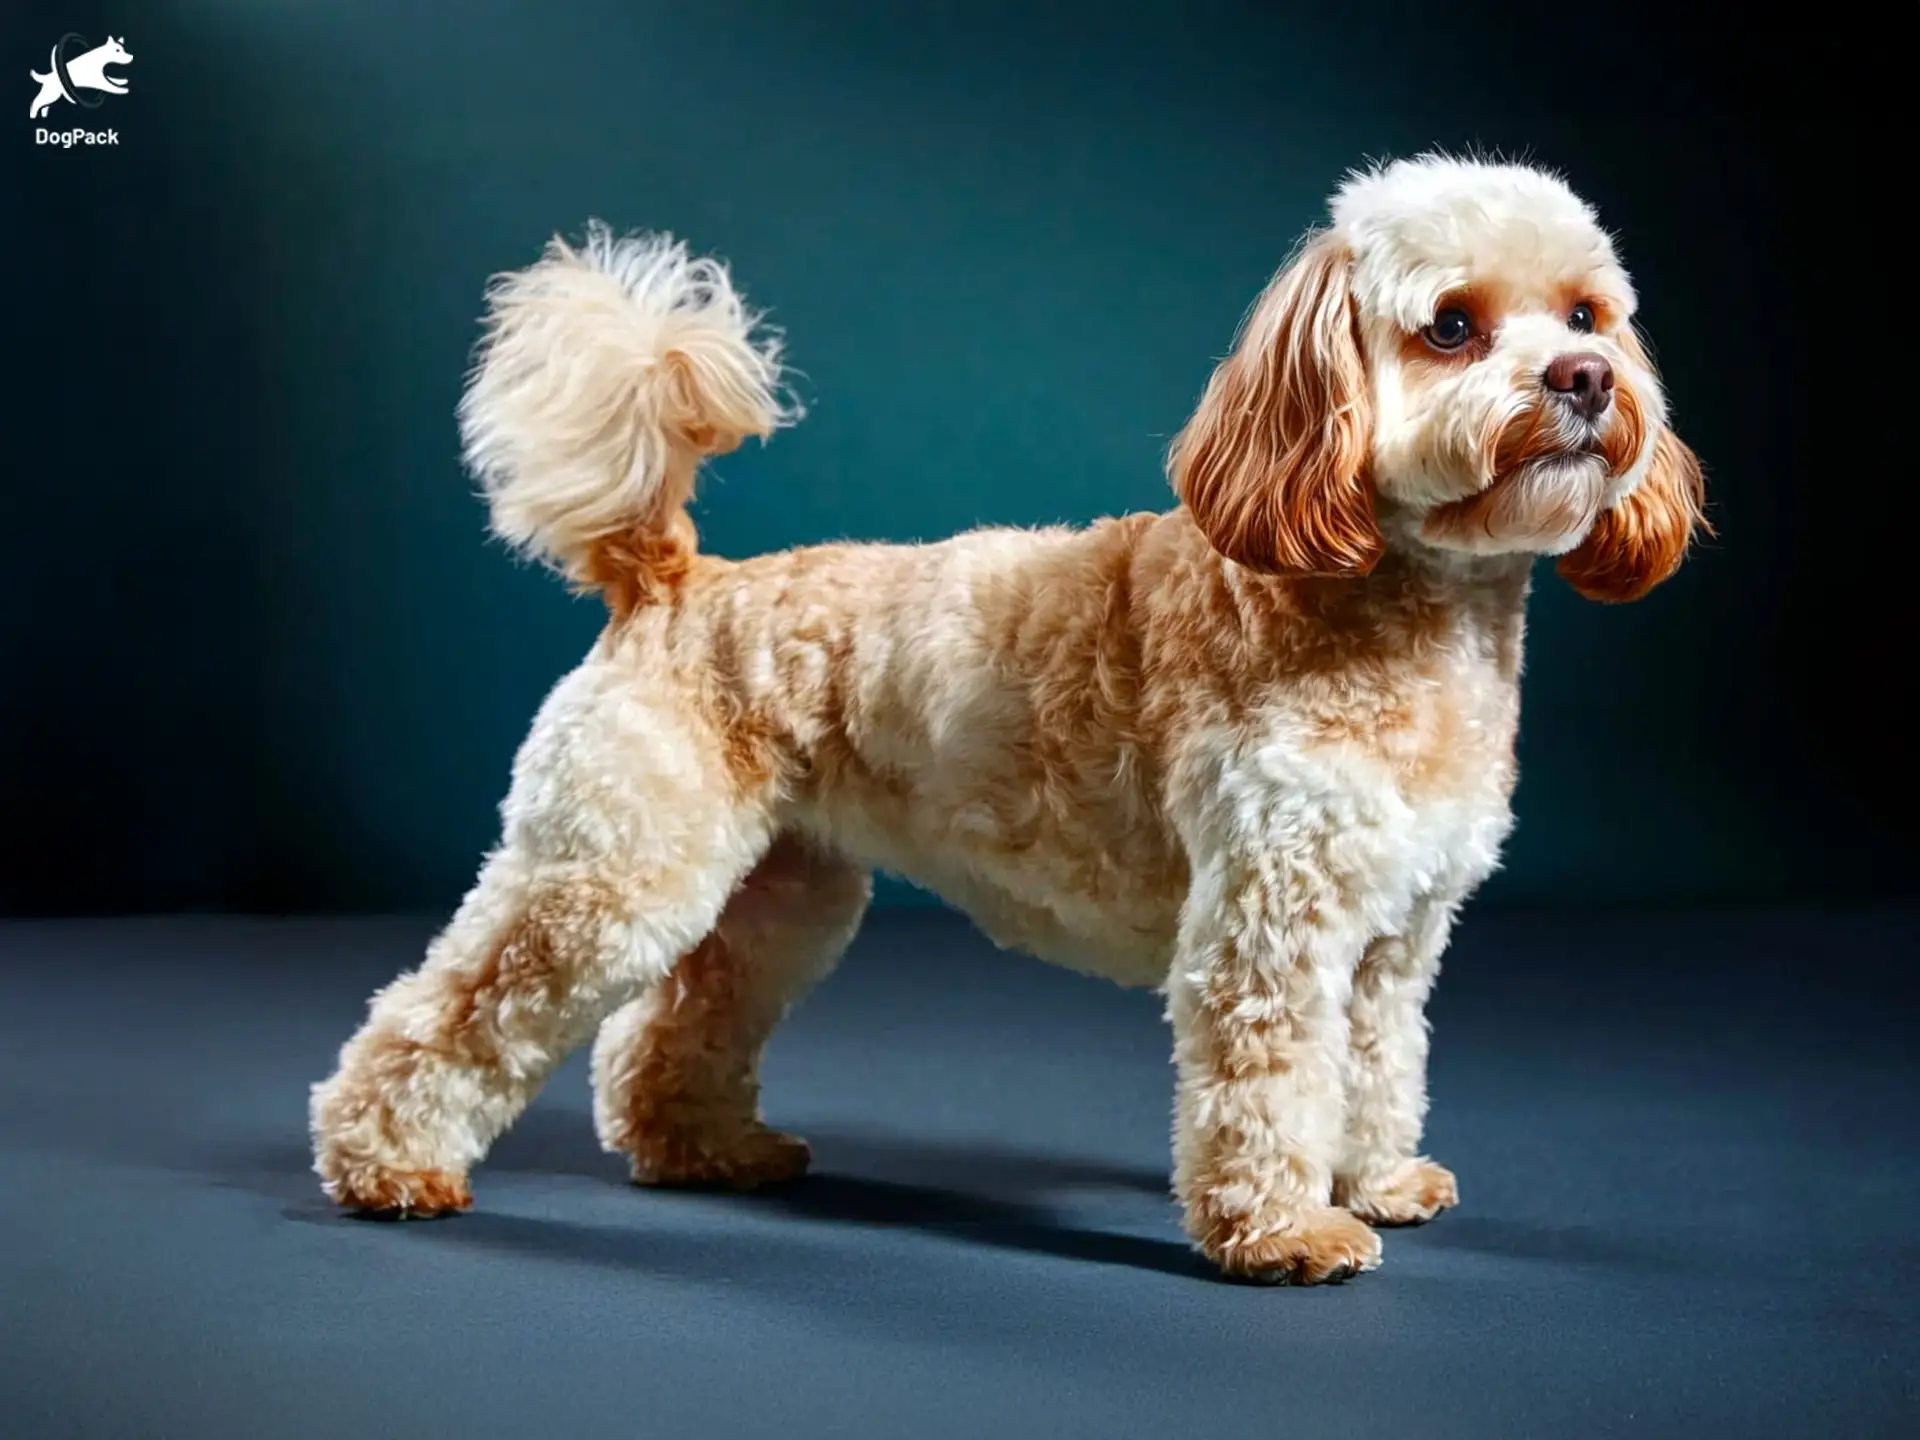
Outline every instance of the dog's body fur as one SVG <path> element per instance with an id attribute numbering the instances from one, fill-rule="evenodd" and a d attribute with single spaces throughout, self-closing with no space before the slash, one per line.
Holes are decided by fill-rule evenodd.
<path id="1" fill-rule="evenodd" d="M 982 531 L 928 546 L 822 546 L 733 562 L 698 555 L 684 510 L 699 459 L 784 423 L 777 344 L 759 336 L 718 268 L 657 239 L 563 247 L 495 289 L 489 342 L 462 411 L 469 456 L 491 495 L 496 529 L 606 595 L 614 617 L 591 655 L 549 696 L 516 763 L 501 845 L 424 966 L 383 991 L 313 1104 L 318 1169 L 335 1199 L 356 1207 L 431 1215 L 468 1204 L 465 1175 L 559 1059 L 594 1032 L 597 1126 L 644 1182 L 749 1184 L 798 1174 L 807 1151 L 759 1121 L 756 1058 L 781 1013 L 835 962 L 860 921 L 875 867 L 909 876 L 965 911 L 996 941 L 1081 970 L 1166 991 L 1179 1071 L 1174 1183 L 1196 1243 L 1231 1274 L 1312 1282 L 1372 1268 L 1380 1245 L 1369 1225 L 1422 1221 L 1457 1199 L 1452 1175 L 1416 1153 L 1425 1109 L 1425 1004 L 1456 907 L 1492 871 L 1509 824 L 1524 605 L 1535 555 L 1562 553 L 1562 573 L 1598 598 L 1632 598 L 1672 571 L 1699 516 L 1698 469 L 1664 425 L 1664 401 L 1629 327 L 1633 295 L 1585 206 L 1537 171 L 1427 160 L 1356 178 L 1336 201 L 1335 226 L 1275 279 L 1172 453 L 1181 508 L 1072 530 Z M 1619 398 L 1582 421 L 1539 378 L 1566 346 L 1574 293 L 1597 319 L 1584 345 L 1607 360 Z M 1476 355 L 1414 345 L 1442 302 L 1490 317 Z"/>

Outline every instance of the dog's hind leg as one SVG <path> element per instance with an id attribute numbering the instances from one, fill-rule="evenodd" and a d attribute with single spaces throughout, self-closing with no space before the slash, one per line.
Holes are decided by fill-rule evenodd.
<path id="1" fill-rule="evenodd" d="M 331 1197 L 354 1209 L 426 1216 L 468 1207 L 467 1171 L 526 1105 L 550 1071 L 617 1007 L 662 977 L 713 928 L 736 885 L 765 855 L 774 833 L 760 785 L 731 772 L 724 740 L 699 718 L 636 704 L 608 704 L 606 678 L 586 672 L 557 688 L 523 749 L 507 804 L 504 842 L 419 969 L 401 977 L 373 997 L 365 1025 L 343 1048 L 337 1073 L 314 1089 L 310 1113 L 317 1171 Z"/>
<path id="2" fill-rule="evenodd" d="M 637 1184 L 746 1188 L 803 1174 L 810 1157 L 804 1141 L 765 1126 L 759 1111 L 758 1065 L 763 1047 L 787 1010 L 837 963 L 860 923 L 872 891 L 867 872 L 789 835 L 783 836 L 733 895 L 713 932 L 681 957 L 668 978 L 614 1014 L 601 1028 L 593 1056 L 596 1125 L 604 1148 L 630 1155 Z"/>

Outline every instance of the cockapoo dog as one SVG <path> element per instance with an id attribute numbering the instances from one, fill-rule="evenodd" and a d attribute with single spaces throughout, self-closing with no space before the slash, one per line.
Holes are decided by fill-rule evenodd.
<path id="1" fill-rule="evenodd" d="M 612 617 L 590 654 L 547 698 L 515 763 L 500 843 L 423 965 L 382 990 L 310 1107 L 317 1172 L 340 1205 L 422 1217 L 469 1207 L 468 1174 L 564 1055 L 591 1035 L 598 1134 L 644 1184 L 750 1186 L 803 1173 L 806 1144 L 762 1123 L 757 1058 L 786 1009 L 834 966 L 862 920 L 875 868 L 908 876 L 952 902 L 1001 945 L 1166 995 L 1177 1069 L 1173 1183 L 1191 1240 L 1228 1275 L 1298 1284 L 1342 1279 L 1379 1263 L 1378 1227 L 1423 1222 L 1457 1201 L 1454 1175 L 1420 1153 L 1428 1040 L 1423 1011 L 1457 907 L 1491 871 L 1509 828 L 1524 607 L 1537 555 L 1589 598 L 1634 600 L 1674 571 L 1703 516 L 1700 467 L 1668 427 L 1662 390 L 1633 327 L 1636 295 L 1593 211 L 1541 170 L 1428 156 L 1352 176 L 1331 201 L 1331 217 L 1262 293 L 1169 453 L 1178 508 L 1072 528 L 980 531 L 928 546 L 825 544 L 735 562 L 699 554 L 687 509 L 700 462 L 790 422 L 778 342 L 741 303 L 724 268 L 659 235 L 617 239 L 601 230 L 493 283 L 486 336 L 461 409 L 463 440 L 498 534 L 604 597 Z"/>

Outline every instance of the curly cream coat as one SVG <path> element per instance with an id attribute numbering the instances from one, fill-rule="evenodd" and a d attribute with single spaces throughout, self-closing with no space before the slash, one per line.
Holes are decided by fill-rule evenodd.
<path id="1" fill-rule="evenodd" d="M 644 1183 L 749 1185 L 798 1175 L 808 1151 L 760 1120 L 757 1056 L 784 1011 L 833 966 L 860 923 L 876 867 L 911 877 L 971 916 L 998 944 L 1166 995 L 1177 1067 L 1173 1183 L 1194 1242 L 1229 1274 L 1303 1283 L 1342 1278 L 1379 1263 L 1378 1226 L 1423 1221 L 1458 1199 L 1453 1175 L 1418 1153 L 1426 1100 L 1426 1001 L 1458 906 L 1493 869 L 1510 824 L 1524 604 L 1538 554 L 1596 599 L 1634 599 L 1674 570 L 1702 516 L 1699 466 L 1666 426 L 1664 397 L 1632 328 L 1634 293 L 1594 215 L 1556 179 L 1532 169 L 1422 157 L 1351 178 L 1331 216 L 1261 297 L 1170 454 L 1179 508 L 1071 529 L 980 531 L 926 546 L 822 545 L 735 562 L 700 555 L 686 511 L 699 461 L 789 423 L 777 342 L 743 306 L 723 268 L 662 237 L 593 235 L 495 283 L 486 340 L 462 408 L 467 452 L 501 534 L 607 598 L 612 618 L 592 653 L 552 691 L 518 755 L 497 850 L 422 966 L 382 990 L 311 1105 L 318 1174 L 342 1205 L 426 1216 L 468 1206 L 467 1174 L 565 1053 L 593 1037 L 597 1127 Z"/>

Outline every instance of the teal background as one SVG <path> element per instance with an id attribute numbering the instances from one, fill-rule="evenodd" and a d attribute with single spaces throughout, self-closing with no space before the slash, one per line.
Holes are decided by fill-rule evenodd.
<path id="1" fill-rule="evenodd" d="M 698 510 L 707 548 L 733 555 L 826 538 L 932 538 L 972 524 L 1070 520 L 1169 503 L 1157 461 L 1251 298 L 1349 165 L 1437 145 L 1499 147 L 1563 167 L 1620 236 L 1685 434 L 1707 462 L 1720 540 L 1640 607 L 1586 606 L 1543 572 L 1530 640 L 1518 829 L 1493 901 L 1605 903 L 1887 894 L 1906 886 L 1914 842 L 1890 787 L 1907 784 L 1905 725 L 1885 705 L 1829 702 L 1857 674 L 1845 648 L 1888 617 L 1867 594 L 1858 516 L 1835 505 L 1834 486 L 1885 483 L 1868 428 L 1839 423 L 1879 376 L 1828 362 L 1868 344 L 1867 318 L 1833 302 L 1830 209 L 1888 147 L 1819 97 L 1857 93 L 1872 56 L 1824 32 L 1785 48 L 1608 11 L 1352 6 L 658 3 L 166 3 L 14 9 L 3 52 L 24 71 L 64 31 L 125 34 L 133 93 L 61 123 L 114 124 L 120 147 L 60 153 L 30 144 L 25 77 L 6 151 L 13 344 L 31 358 L 10 391 L 13 464 L 0 515 L 4 773 L 0 906 L 15 912 L 190 909 L 379 910 L 450 904 L 490 842 L 509 759 L 546 687 L 591 643 L 602 614 L 491 544 L 458 463 L 453 414 L 485 278 L 588 219 L 671 230 L 730 260 L 750 296 L 786 328 L 812 414 L 800 428 L 719 464 Z"/>

